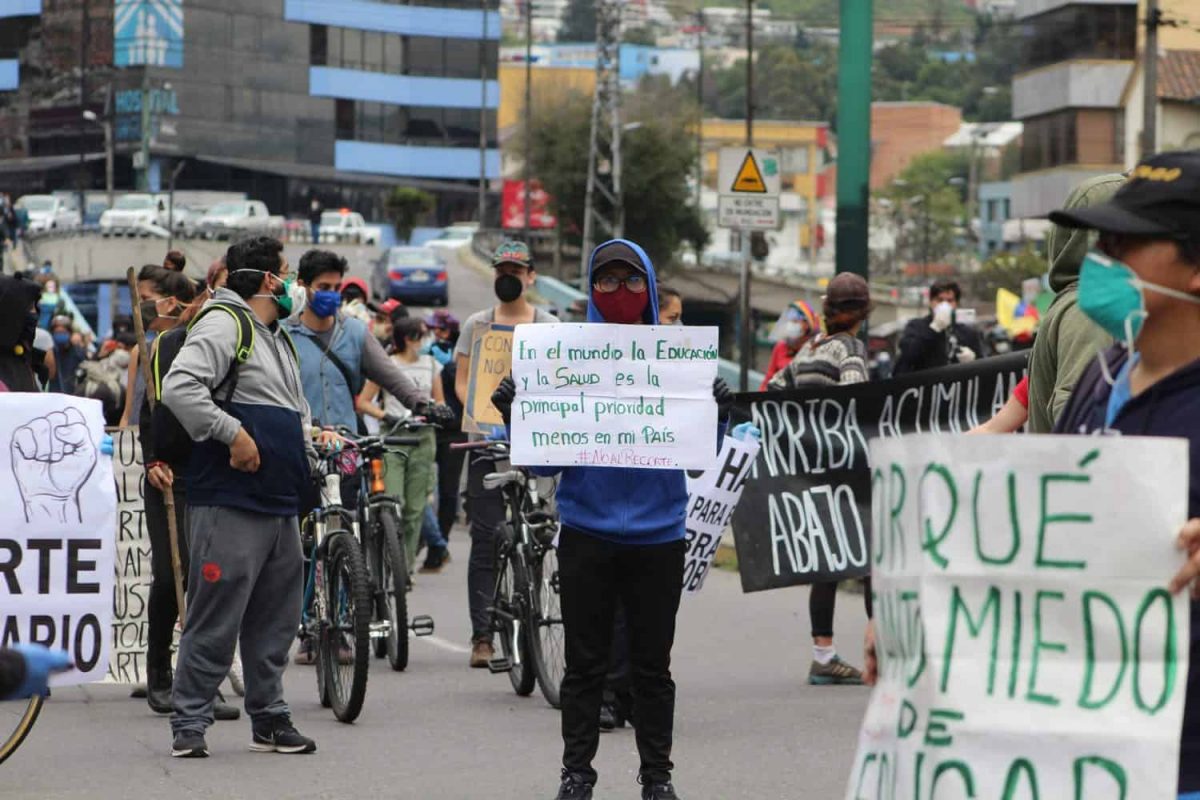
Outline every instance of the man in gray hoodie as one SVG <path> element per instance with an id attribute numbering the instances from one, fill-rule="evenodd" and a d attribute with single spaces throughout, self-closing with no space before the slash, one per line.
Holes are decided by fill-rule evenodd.
<path id="1" fill-rule="evenodd" d="M 317 745 L 294 728 L 283 695 L 282 678 L 289 650 L 301 618 L 303 560 L 298 525 L 300 502 L 315 455 L 310 438 L 310 413 L 304 398 L 294 346 L 278 323 L 291 312 L 285 280 L 290 270 L 278 240 L 259 237 L 230 246 L 226 258 L 229 274 L 226 288 L 217 290 L 207 312 L 195 322 L 164 381 L 162 400 L 195 442 L 189 465 L 188 517 L 190 540 L 187 613 L 173 688 L 173 757 L 204 757 L 208 754 L 204 733 L 212 721 L 212 698 L 230 666 L 239 636 L 246 684 L 245 706 L 254 730 L 250 749 L 261 752 L 313 753 Z M 239 342 L 240 319 L 250 319 L 253 333 L 249 354 L 227 382 L 236 353 L 246 353 L 247 342 Z"/>

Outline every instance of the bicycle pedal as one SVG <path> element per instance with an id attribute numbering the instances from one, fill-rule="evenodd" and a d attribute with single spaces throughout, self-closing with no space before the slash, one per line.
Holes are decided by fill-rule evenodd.
<path id="1" fill-rule="evenodd" d="M 419 637 L 432 635 L 434 633 L 435 625 L 433 618 L 427 615 L 419 615 L 413 617 L 409 627 L 413 634 Z"/>
<path id="2" fill-rule="evenodd" d="M 493 674 L 506 673 L 512 671 L 513 665 L 510 659 L 502 657 L 497 657 L 490 660 L 487 665 L 489 672 Z"/>
<path id="3" fill-rule="evenodd" d="M 371 622 L 369 628 L 369 638 L 374 639 L 386 638 L 390 635 L 392 628 L 391 622 L 386 620 Z"/>

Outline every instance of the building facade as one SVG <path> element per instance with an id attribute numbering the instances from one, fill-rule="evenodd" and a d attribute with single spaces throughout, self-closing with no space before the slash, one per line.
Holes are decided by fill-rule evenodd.
<path id="1" fill-rule="evenodd" d="M 500 25 L 498 13 L 461 0 L 429 0 L 430 6 L 379 0 L 121 0 L 0 0 L 0 13 L 23 11 L 16 33 L 5 23 L 0 38 L 0 177 L 25 190 L 104 187 L 104 121 L 112 125 L 117 189 L 132 188 L 143 176 L 154 189 L 183 162 L 178 188 L 239 190 L 266 202 L 273 213 L 299 213 L 313 196 L 380 216 L 385 195 L 395 185 L 420 186 L 438 195 L 441 221 L 474 217 L 479 181 L 499 178 L 496 118 L 500 95 L 496 72 Z M 71 59 L 47 68 L 45 54 L 56 36 Z M 102 124 L 79 125 L 83 110 L 92 111 Z M 12 61 L 17 61 L 18 85 L 4 89 L 6 74 L 11 84 Z M 143 169 L 138 154 L 145 146 L 151 158 Z M 89 66 L 81 83 L 77 67 L 80 58 Z"/>

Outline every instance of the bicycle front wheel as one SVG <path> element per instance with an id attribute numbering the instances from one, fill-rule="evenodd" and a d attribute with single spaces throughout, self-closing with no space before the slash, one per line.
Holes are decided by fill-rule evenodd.
<path id="1" fill-rule="evenodd" d="M 25 700 L 0 702 L 0 763 L 2 763 L 14 753 L 25 740 L 36 721 L 44 704 L 44 698 L 36 696 Z"/>
<path id="2" fill-rule="evenodd" d="M 494 601 L 495 609 L 493 616 L 502 655 L 510 663 L 509 678 L 515 693 L 521 697 L 531 694 L 536 684 L 536 674 L 530 663 L 528 637 L 529 631 L 525 622 L 524 601 L 526 583 L 523 566 L 517 563 L 517 554 L 513 548 L 511 529 L 504 528 L 498 538 L 498 547 L 506 548 L 498 557 L 497 581 Z"/>
<path id="3" fill-rule="evenodd" d="M 367 569 L 357 541 L 349 535 L 338 535 L 330 542 L 326 574 L 327 586 L 327 623 L 320 656 L 326 668 L 331 706 L 336 718 L 342 722 L 353 722 L 361 711 L 365 696 L 370 656 L 371 595 Z"/>
<path id="4" fill-rule="evenodd" d="M 529 633 L 530 656 L 542 694 L 550 705 L 556 709 L 560 708 L 560 688 L 565 672 L 565 644 L 560 600 L 557 553 L 553 547 L 546 547 L 534 564 L 531 573 L 533 608 L 530 614 Z"/>
<path id="5" fill-rule="evenodd" d="M 399 518 L 393 508 L 380 509 L 378 518 L 382 552 L 380 575 L 383 602 L 380 617 L 391 622 L 391 629 L 386 641 L 386 653 L 392 669 L 399 672 L 406 669 L 409 656 L 409 624 L 407 602 L 407 585 L 408 569 L 405 552 L 401 542 Z"/>

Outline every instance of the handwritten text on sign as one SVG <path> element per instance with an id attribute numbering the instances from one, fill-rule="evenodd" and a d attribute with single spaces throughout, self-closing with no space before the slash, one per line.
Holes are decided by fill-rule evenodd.
<path id="1" fill-rule="evenodd" d="M 846 795 L 847 800 L 949 797 L 1175 799 L 1180 730 L 1188 670 L 1189 605 L 1185 596 L 1170 596 L 1164 587 L 1181 563 L 1173 541 L 1186 516 L 1188 451 L 1186 441 L 1144 438 L 1024 437 L 923 435 L 871 442 L 874 530 L 872 557 L 880 682 L 871 697 Z"/>
<path id="2" fill-rule="evenodd" d="M 134 684 L 145 682 L 145 662 L 148 637 L 148 607 L 152 580 L 151 547 L 144 511 L 145 481 L 142 454 L 136 427 L 111 429 L 114 444 L 113 467 L 117 490 L 116 546 L 112 610 L 112 642 L 106 682 Z"/>
<path id="3" fill-rule="evenodd" d="M 491 397 L 500 381 L 511 372 L 512 327 L 493 325 L 487 326 L 476 326 L 469 364 L 468 396 L 464 414 L 463 429 L 468 432 L 488 434 L 503 433 L 503 420 L 499 411 L 491 404 Z"/>
<path id="4" fill-rule="evenodd" d="M 687 546 L 683 579 L 685 592 L 694 593 L 701 589 L 721 542 L 722 536 L 732 517 L 746 481 L 760 449 L 759 440 L 740 440 L 726 435 L 716 465 L 708 470 L 688 472 L 688 503 L 685 521 Z"/>
<path id="5" fill-rule="evenodd" d="M 712 467 L 716 460 L 717 411 L 712 388 L 717 368 L 717 327 L 641 326 L 600 324 L 518 325 L 513 341 L 513 376 L 518 392 L 512 408 L 512 463 L 522 465 L 604 466 L 674 469 Z"/>
<path id="6" fill-rule="evenodd" d="M 116 505 L 111 460 L 101 452 L 104 423 L 100 402 L 56 394 L 0 393 L 0 445 L 8 449 L 8 457 L 0 460 L 0 495 L 11 499 L 0 508 L 0 647 L 27 642 L 69 651 L 76 669 L 52 678 L 52 686 L 94 682 L 104 676 L 108 661 L 113 578 L 113 536 Z"/>

